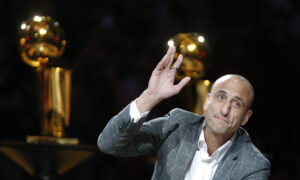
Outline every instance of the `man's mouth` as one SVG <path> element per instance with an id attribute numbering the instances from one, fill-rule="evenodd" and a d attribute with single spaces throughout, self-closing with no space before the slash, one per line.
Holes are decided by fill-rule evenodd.
<path id="1" fill-rule="evenodd" d="M 214 117 L 219 120 L 226 123 L 229 123 L 229 119 L 218 115 L 215 115 Z"/>

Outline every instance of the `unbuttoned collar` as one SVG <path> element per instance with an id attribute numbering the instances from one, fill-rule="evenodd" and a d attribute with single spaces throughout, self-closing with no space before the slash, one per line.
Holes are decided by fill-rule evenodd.
<path id="1" fill-rule="evenodd" d="M 215 160 L 218 162 L 220 162 L 222 158 L 225 154 L 226 152 L 232 144 L 237 134 L 236 132 L 225 144 L 224 144 L 220 147 L 210 156 L 208 154 L 206 141 L 205 143 L 204 132 L 205 121 L 204 121 L 200 135 L 198 143 L 198 149 L 201 153 L 201 160 L 211 162 L 209 161 Z"/>

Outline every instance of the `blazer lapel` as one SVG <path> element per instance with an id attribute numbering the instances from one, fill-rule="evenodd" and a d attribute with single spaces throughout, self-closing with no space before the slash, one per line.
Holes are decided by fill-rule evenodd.
<path id="1" fill-rule="evenodd" d="M 193 124 L 187 128 L 183 138 L 182 143 L 178 151 L 175 163 L 174 164 L 174 168 L 170 171 L 175 175 L 176 179 L 183 179 L 194 157 L 196 151 L 198 147 L 198 142 L 199 138 L 202 128 L 203 121 L 202 119 L 201 123 Z"/>
<path id="2" fill-rule="evenodd" d="M 213 180 L 225 180 L 230 178 L 232 174 L 232 172 L 235 167 L 236 160 L 239 156 L 241 148 L 243 142 L 243 138 L 240 133 L 239 130 L 236 138 L 232 145 L 228 150 L 222 159 L 217 169 L 213 178 Z"/>
<path id="3" fill-rule="evenodd" d="M 217 169 L 213 178 L 213 180 L 224 180 L 228 179 L 228 175 L 229 176 L 231 172 L 233 167 L 234 167 L 236 161 L 235 161 L 237 157 L 235 157 L 231 155 L 227 156 L 225 160 L 220 162 L 220 163 Z"/>

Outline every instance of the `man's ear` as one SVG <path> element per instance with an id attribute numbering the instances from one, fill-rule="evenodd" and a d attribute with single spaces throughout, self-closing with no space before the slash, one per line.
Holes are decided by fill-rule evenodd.
<path id="1" fill-rule="evenodd" d="M 241 126 L 244 126 L 246 124 L 253 113 L 254 112 L 250 109 L 248 110 L 247 111 L 242 121 Z"/>
<path id="2" fill-rule="evenodd" d="M 208 103 L 208 98 L 209 100 L 210 93 L 208 93 L 206 99 L 205 98 L 205 103 L 204 103 L 203 107 L 204 113 L 207 109 Z"/>

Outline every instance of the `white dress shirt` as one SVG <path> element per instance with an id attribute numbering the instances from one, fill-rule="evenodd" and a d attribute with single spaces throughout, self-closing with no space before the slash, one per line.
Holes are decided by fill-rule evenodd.
<path id="1" fill-rule="evenodd" d="M 188 171 L 185 176 L 185 180 L 210 180 L 212 179 L 219 164 L 222 158 L 232 143 L 236 135 L 236 134 L 228 141 L 219 148 L 210 156 L 209 155 L 207 149 L 207 145 L 205 141 L 203 127 L 206 125 L 204 124 L 201 131 L 198 143 L 198 149 L 196 152 L 190 167 Z"/>
<path id="2" fill-rule="evenodd" d="M 133 122 L 136 123 L 143 117 L 147 115 L 149 112 L 150 111 L 145 112 L 142 114 L 141 115 L 136 105 L 136 100 L 135 100 L 131 103 L 130 108 L 130 116 L 132 120 L 133 118 Z"/>
<path id="3" fill-rule="evenodd" d="M 198 143 L 198 149 L 195 154 L 192 162 L 190 167 L 185 176 L 184 180 L 210 180 L 212 179 L 219 164 L 219 163 L 226 152 L 229 148 L 233 141 L 236 135 L 236 134 L 228 141 L 219 148 L 210 156 L 209 155 L 207 151 L 207 145 L 205 141 L 203 128 L 205 124 L 204 122 L 204 124 L 201 131 Z M 146 116 L 149 112 L 149 111 L 145 112 L 141 115 L 136 105 L 136 100 L 131 103 L 130 108 L 130 116 L 133 120 L 134 123 L 137 123 L 142 117 Z"/>

